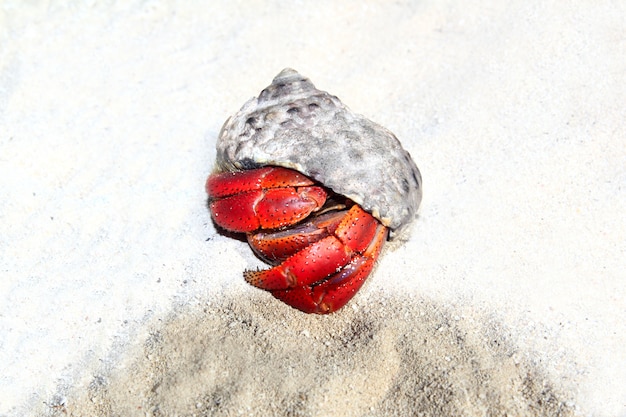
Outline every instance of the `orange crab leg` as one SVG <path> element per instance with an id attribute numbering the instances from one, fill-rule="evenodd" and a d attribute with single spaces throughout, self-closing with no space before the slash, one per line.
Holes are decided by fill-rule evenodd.
<path id="1" fill-rule="evenodd" d="M 339 310 L 352 298 L 361 287 L 369 275 L 387 237 L 387 228 L 379 224 L 374 238 L 362 255 L 358 255 L 352 259 L 350 263 L 337 273 L 333 275 L 327 280 L 317 285 L 311 286 L 305 286 L 284 290 L 275 290 L 271 292 L 275 297 L 289 305 L 306 313 L 327 314 Z"/>

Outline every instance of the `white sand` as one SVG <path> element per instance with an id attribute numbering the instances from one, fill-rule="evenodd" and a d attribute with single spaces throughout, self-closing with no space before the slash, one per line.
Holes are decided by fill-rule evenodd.
<path id="1" fill-rule="evenodd" d="M 485 414 L 626 416 L 626 63 L 626 2 L 571 2 L 516 1 L 510 2 L 264 2 L 186 2 L 177 8 L 167 2 L 141 1 L 98 4 L 3 1 L 0 11 L 0 416 L 41 414 L 200 415 L 292 415 Z M 213 164 L 215 139 L 223 121 L 288 65 L 353 108 L 394 131 L 414 157 L 423 174 L 425 195 L 420 215 L 405 242 L 387 249 L 367 285 L 343 311 L 328 317 L 307 316 L 244 284 L 242 270 L 259 265 L 244 243 L 216 234 L 206 209 L 203 183 Z"/>

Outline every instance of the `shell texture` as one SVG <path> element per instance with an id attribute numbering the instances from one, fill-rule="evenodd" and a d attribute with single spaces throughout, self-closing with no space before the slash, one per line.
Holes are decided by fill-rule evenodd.
<path id="1" fill-rule="evenodd" d="M 217 144 L 217 170 L 222 171 L 232 171 L 252 169 L 268 165 L 281 166 L 294 169 L 314 179 L 335 192 L 351 199 L 391 229 L 393 238 L 410 223 L 416 213 L 422 198 L 421 174 L 408 152 L 404 150 L 395 135 L 385 128 L 360 115 L 352 113 L 337 97 L 316 89 L 309 79 L 288 68 L 280 72 L 269 86 L 260 93 L 258 98 L 253 98 L 244 104 L 240 111 L 229 118 L 222 127 Z"/>

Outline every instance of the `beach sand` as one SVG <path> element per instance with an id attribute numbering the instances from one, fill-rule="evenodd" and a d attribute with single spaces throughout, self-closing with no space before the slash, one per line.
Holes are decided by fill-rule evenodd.
<path id="1" fill-rule="evenodd" d="M 545 4 L 539 1 L 487 2 L 349 2 L 170 2 L 142 1 L 96 3 L 4 2 L 0 6 L 0 271 L 0 416 L 44 415 L 210 415 L 369 416 L 392 415 L 559 415 L 626 416 L 626 143 L 626 6 L 610 2 Z M 424 200 L 408 233 L 387 245 L 366 285 L 343 310 L 328 316 L 305 315 L 244 283 L 242 271 L 263 266 L 244 242 L 218 233 L 210 220 L 204 183 L 214 164 L 216 139 L 222 123 L 286 67 L 292 67 L 360 113 L 395 132 L 424 175 Z"/>

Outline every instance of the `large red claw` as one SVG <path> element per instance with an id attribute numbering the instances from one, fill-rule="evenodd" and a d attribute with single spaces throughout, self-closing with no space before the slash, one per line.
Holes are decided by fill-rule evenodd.
<path id="1" fill-rule="evenodd" d="M 230 196 L 226 198 L 214 200 L 210 202 L 210 208 L 213 219 L 218 225 L 227 230 L 242 232 L 252 231 L 260 228 L 260 223 L 255 211 L 255 206 L 264 194 L 262 190 L 258 190 Z"/>
<path id="2" fill-rule="evenodd" d="M 322 187 L 311 185 L 314 183 L 303 175 L 289 169 L 273 167 L 267 167 L 256 170 L 217 174 L 208 178 L 206 186 L 210 201 L 210 207 L 213 218 L 217 224 L 225 229 L 236 232 L 250 232 L 260 229 L 274 229 L 291 225 L 300 221 L 324 205 L 327 197 L 326 191 Z"/>
<path id="3" fill-rule="evenodd" d="M 314 186 L 295 188 L 281 188 L 265 190 L 264 195 L 258 201 L 254 209 L 262 229 L 273 229 L 294 224 L 309 216 L 312 212 L 317 210 L 324 204 L 327 194 L 323 188 Z"/>

